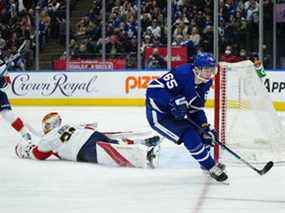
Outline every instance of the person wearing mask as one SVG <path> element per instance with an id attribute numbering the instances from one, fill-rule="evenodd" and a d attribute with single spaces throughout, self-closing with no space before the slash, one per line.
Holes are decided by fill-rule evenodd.
<path id="1" fill-rule="evenodd" d="M 229 46 L 226 46 L 224 54 L 223 53 L 220 60 L 224 62 L 232 63 L 239 62 L 240 60 L 240 58 L 239 57 L 234 55 L 232 51 L 232 47 L 228 45 Z"/>
<path id="2" fill-rule="evenodd" d="M 159 55 L 159 52 L 157 48 L 154 48 L 153 51 L 152 55 L 149 58 L 146 63 L 146 67 L 148 68 L 161 69 L 166 68 L 167 65 L 165 60 L 164 59 L 164 58 Z"/>

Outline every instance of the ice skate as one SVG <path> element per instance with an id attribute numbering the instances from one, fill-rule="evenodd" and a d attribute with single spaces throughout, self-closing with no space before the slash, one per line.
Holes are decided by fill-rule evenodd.
<path id="1" fill-rule="evenodd" d="M 156 146 L 160 143 L 160 137 L 158 136 L 154 136 L 149 138 L 144 139 L 143 144 L 149 147 Z"/>
<path id="2" fill-rule="evenodd" d="M 221 182 L 222 182 L 228 179 L 228 177 L 224 170 L 225 170 L 225 165 L 220 163 L 216 163 L 216 164 L 213 168 L 212 167 L 209 171 L 210 176 L 216 180 L 216 181 Z"/>
<path id="3" fill-rule="evenodd" d="M 147 153 L 147 165 L 151 168 L 153 169 L 154 168 L 158 167 L 159 161 L 160 148 L 160 144 L 159 144 L 155 146 L 152 146 L 150 147 L 148 152 Z"/>
<path id="4" fill-rule="evenodd" d="M 218 163 L 217 165 L 220 169 L 224 171 L 226 169 L 226 165 L 222 163 Z M 200 167 L 202 170 L 207 172 L 208 171 L 205 167 L 201 166 Z"/>

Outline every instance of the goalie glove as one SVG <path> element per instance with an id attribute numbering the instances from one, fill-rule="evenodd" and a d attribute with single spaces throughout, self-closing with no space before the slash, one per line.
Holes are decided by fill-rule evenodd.
<path id="1" fill-rule="evenodd" d="M 180 95 L 175 97 L 169 100 L 171 101 L 169 102 L 171 114 L 173 115 L 176 120 L 181 120 L 185 118 L 188 112 L 188 103 L 185 97 Z"/>
<path id="2" fill-rule="evenodd" d="M 210 125 L 205 123 L 206 124 L 202 124 L 201 126 L 203 130 L 201 137 L 205 145 L 207 145 L 214 146 L 216 142 L 218 139 L 218 134 L 216 130 L 211 128 Z"/>

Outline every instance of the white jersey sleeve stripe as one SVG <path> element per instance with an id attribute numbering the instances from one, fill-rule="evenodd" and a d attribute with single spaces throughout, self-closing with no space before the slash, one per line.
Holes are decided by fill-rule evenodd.
<path id="1" fill-rule="evenodd" d="M 162 111 L 161 111 L 152 98 L 149 98 L 151 107 L 161 113 L 165 113 Z"/>
<path id="2" fill-rule="evenodd" d="M 210 157 L 210 153 L 208 152 L 205 157 L 204 157 L 200 159 L 195 159 L 199 162 L 202 162 L 209 158 Z"/>
<path id="3" fill-rule="evenodd" d="M 154 110 L 152 110 L 152 116 L 155 127 L 156 127 L 161 131 L 163 132 L 175 141 L 179 141 L 179 136 L 178 136 L 172 132 L 170 131 L 159 123 L 157 117 L 156 111 Z"/>
<path id="4" fill-rule="evenodd" d="M 156 79 L 152 80 L 148 85 L 148 88 L 164 88 L 165 87 L 163 83 Z"/>

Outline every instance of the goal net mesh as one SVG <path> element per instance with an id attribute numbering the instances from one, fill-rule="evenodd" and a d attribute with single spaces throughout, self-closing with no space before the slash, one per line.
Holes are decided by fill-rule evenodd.
<path id="1" fill-rule="evenodd" d="M 254 65 L 250 60 L 236 63 L 220 63 L 220 81 L 219 88 L 214 88 L 220 93 L 218 103 L 215 108 L 219 113 L 219 118 L 220 140 L 231 148 L 247 160 L 254 163 L 265 162 L 271 160 L 275 162 L 285 162 L 285 139 L 282 126 L 281 121 L 273 106 L 272 102 L 266 89 L 261 79 L 257 76 Z M 219 158 L 224 161 L 237 162 L 229 155 L 227 155 L 226 151 L 220 150 Z"/>

